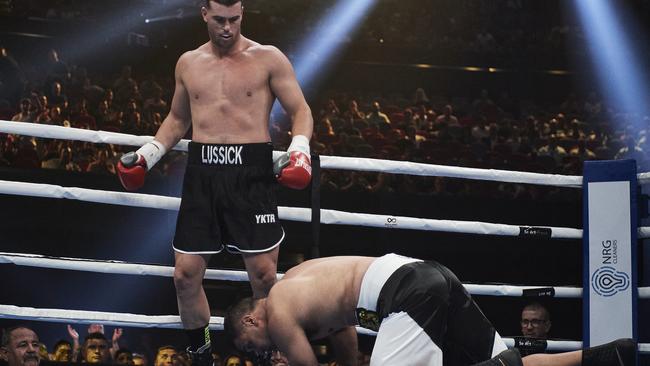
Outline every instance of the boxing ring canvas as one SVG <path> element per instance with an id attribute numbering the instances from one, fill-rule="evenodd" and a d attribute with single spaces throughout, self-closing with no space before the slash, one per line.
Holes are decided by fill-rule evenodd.
<path id="1" fill-rule="evenodd" d="M 636 162 L 632 160 L 620 160 L 618 161 L 603 161 L 585 162 L 584 169 L 583 198 L 584 222 L 583 249 L 584 253 L 583 280 L 583 343 L 585 347 L 603 344 L 617 338 L 623 337 L 637 339 L 637 204 L 637 181 Z"/>

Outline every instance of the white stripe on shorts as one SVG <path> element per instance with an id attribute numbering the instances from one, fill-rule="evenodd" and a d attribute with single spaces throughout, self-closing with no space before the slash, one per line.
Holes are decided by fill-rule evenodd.
<path id="1" fill-rule="evenodd" d="M 497 355 L 503 351 L 507 350 L 507 347 L 505 343 L 499 334 L 495 329 L 495 335 L 491 358 Z"/>
<path id="2" fill-rule="evenodd" d="M 404 366 L 408 365 L 427 366 L 442 366 L 442 350 L 435 344 L 424 330 L 406 312 L 400 312 L 398 313 L 391 313 L 388 317 L 384 318 L 379 328 L 370 362 L 370 366 Z"/>
<path id="3" fill-rule="evenodd" d="M 380 326 L 370 360 L 370 366 L 443 366 L 443 353 L 440 347 L 433 342 L 423 328 L 405 312 L 392 313 L 384 319 Z M 491 358 L 508 349 L 499 334 L 496 331 Z"/>
<path id="4" fill-rule="evenodd" d="M 377 311 L 377 301 L 381 290 L 388 279 L 397 269 L 406 264 L 414 262 L 419 262 L 422 260 L 402 256 L 391 253 L 375 259 L 368 268 L 362 280 L 357 307 L 360 308 L 373 311 Z"/>

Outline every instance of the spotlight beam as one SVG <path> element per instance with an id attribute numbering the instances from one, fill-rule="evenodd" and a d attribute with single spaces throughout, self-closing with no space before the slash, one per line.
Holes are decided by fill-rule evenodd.
<path id="1" fill-rule="evenodd" d="M 171 10 L 181 9 L 182 6 L 186 5 L 187 0 L 168 0 L 161 3 L 153 3 L 139 4 L 135 2 L 133 6 L 122 8 L 117 12 L 106 19 L 99 21 L 94 30 L 73 36 L 66 40 L 66 46 L 60 49 L 61 53 L 65 54 L 67 58 L 76 59 L 97 52 L 97 50 L 106 45 L 117 37 L 125 36 L 130 31 L 143 24 L 146 18 L 155 18 L 167 16 Z"/>
<path id="2" fill-rule="evenodd" d="M 588 48 L 594 61 L 602 92 L 608 102 L 617 109 L 626 111 L 648 113 L 648 108 L 645 101 L 649 92 L 644 88 L 642 69 L 639 64 L 640 59 L 631 39 L 630 29 L 635 29 L 631 25 L 632 19 L 626 20 L 622 9 L 613 5 L 622 3 L 605 0 L 574 0 L 579 19 L 584 29 Z"/>
<path id="3" fill-rule="evenodd" d="M 333 65 L 333 61 L 349 41 L 361 24 L 364 17 L 378 0 L 339 0 L 337 4 L 322 18 L 313 31 L 302 40 L 295 51 L 289 53 L 296 55 L 292 59 L 297 78 L 304 90 L 314 87 L 318 80 L 327 76 L 327 69 Z M 280 111 L 280 107 L 277 101 L 273 108 L 272 116 L 276 116 Z"/>

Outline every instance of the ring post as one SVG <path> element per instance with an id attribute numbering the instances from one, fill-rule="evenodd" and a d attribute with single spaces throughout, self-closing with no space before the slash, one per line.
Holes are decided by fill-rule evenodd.
<path id="1" fill-rule="evenodd" d="M 637 191 L 636 162 L 632 160 L 620 160 L 616 161 L 587 161 L 584 165 L 583 200 L 583 330 L 583 347 L 600 345 L 618 338 L 631 338 L 637 340 L 637 216 Z"/>

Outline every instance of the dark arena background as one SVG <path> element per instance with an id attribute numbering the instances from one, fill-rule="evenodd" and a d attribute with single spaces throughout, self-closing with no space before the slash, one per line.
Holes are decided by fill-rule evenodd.
<path id="1" fill-rule="evenodd" d="M 255 41 L 276 46 L 290 58 L 315 119 L 312 154 L 384 159 L 454 166 L 581 176 L 584 160 L 636 159 L 639 172 L 650 171 L 650 67 L 650 0 L 349 0 L 345 1 L 245 0 L 242 34 Z M 174 89 L 174 67 L 179 56 L 209 40 L 200 12 L 201 2 L 187 0 L 0 0 L 0 119 L 153 136 L 167 114 Z M 581 240 L 451 233 L 400 229 L 399 224 L 378 228 L 349 225 L 320 225 L 316 241 L 311 223 L 282 221 L 287 236 L 280 249 L 279 272 L 313 256 L 358 255 L 379 256 L 390 252 L 439 261 L 453 270 L 464 283 L 583 287 L 583 252 Z M 583 228 L 582 189 L 451 178 L 323 169 L 320 178 L 320 208 L 360 213 L 531 226 Z M 172 240 L 178 212 L 79 201 L 0 194 L 0 252 L 157 264 L 173 266 Z M 104 274 L 1 264 L 0 305 L 155 315 L 178 315 L 173 279 L 166 277 Z M 119 157 L 133 147 L 0 134 L 0 180 L 39 183 L 123 192 L 114 170 Z M 476 301 L 503 337 L 521 336 L 521 309 L 534 300 L 548 308 L 552 323 L 550 340 L 582 340 L 582 299 L 543 297 L 475 296 Z M 157 348 L 168 343 L 184 350 L 188 339 L 181 330 L 125 327 L 118 345 L 146 356 L 152 365 Z M 150 173 L 142 193 L 179 197 L 186 155 L 172 151 Z M 250 292 L 249 283 L 205 280 L 204 284 L 213 316 L 221 316 L 230 304 Z M 29 323 L 51 353 L 56 341 L 70 338 L 65 324 L 2 318 L 0 327 Z M 286 150 L 290 141 L 290 122 L 279 108 L 272 110 L 270 127 L 275 150 Z M 312 191 L 279 188 L 279 206 L 311 207 Z M 638 299 L 638 342 L 650 343 L 650 302 Z M 211 258 L 209 268 L 244 270 L 241 257 L 224 252 Z M 650 286 L 647 243 L 639 239 L 638 286 Z M 236 352 L 221 331 L 214 331 L 214 344 L 222 360 Z M 370 118 L 375 101 L 391 122 L 381 125 Z M 648 205 L 640 188 L 639 226 L 647 225 Z M 373 337 L 360 335 L 360 349 L 367 355 L 372 351 Z M 331 361 L 325 347 L 315 347 L 323 365 Z M 72 324 L 83 340 L 88 324 Z M 640 356 L 640 364 L 650 365 L 648 354 Z M 20 116 L 23 101 L 27 100 L 29 111 Z M 115 327 L 106 326 L 109 339 Z"/>

